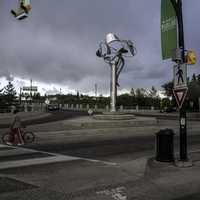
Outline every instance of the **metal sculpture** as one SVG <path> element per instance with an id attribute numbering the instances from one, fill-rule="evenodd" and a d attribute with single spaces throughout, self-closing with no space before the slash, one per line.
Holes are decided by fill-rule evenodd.
<path id="1" fill-rule="evenodd" d="M 135 56 L 136 52 L 136 48 L 134 46 L 133 42 L 129 40 L 122 40 L 118 38 L 115 34 L 111 33 L 108 33 L 104 42 L 103 40 L 99 45 L 99 47 L 97 51 L 96 50 L 96 55 L 103 58 L 105 62 L 109 64 L 111 68 L 111 84 L 110 89 L 111 103 L 111 107 L 110 111 L 112 112 L 116 112 L 116 102 L 117 90 L 117 86 L 119 86 L 119 76 L 125 64 L 125 60 L 124 57 L 131 57 Z"/>
<path id="2" fill-rule="evenodd" d="M 19 0 L 19 8 L 16 10 L 11 10 L 11 12 L 14 16 L 16 19 L 21 20 L 28 17 L 29 11 L 30 13 L 31 7 L 30 0 Z"/>

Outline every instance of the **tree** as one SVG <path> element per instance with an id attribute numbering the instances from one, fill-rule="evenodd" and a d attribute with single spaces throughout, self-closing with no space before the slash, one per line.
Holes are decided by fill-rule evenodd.
<path id="1" fill-rule="evenodd" d="M 197 76 L 196 78 L 195 72 L 192 76 L 192 78 L 191 82 L 196 82 L 197 80 Z"/>
<path id="2" fill-rule="evenodd" d="M 197 74 L 197 79 L 199 86 L 200 84 L 200 74 L 198 76 Z"/>
<path id="3" fill-rule="evenodd" d="M 135 92 L 133 88 L 131 88 L 130 94 L 131 96 L 135 96 Z"/>
<path id="4" fill-rule="evenodd" d="M 80 95 L 78 90 L 76 95 L 77 99 L 79 99 Z"/>
<path id="5" fill-rule="evenodd" d="M 35 93 L 34 93 L 33 97 L 33 101 L 35 101 L 40 102 L 41 98 L 41 96 L 39 92 Z"/>
<path id="6" fill-rule="evenodd" d="M 200 84 L 198 80 L 198 76 L 199 77 L 198 75 L 196 79 L 196 76 L 193 74 L 192 80 L 189 82 L 188 87 L 188 98 L 189 102 L 193 102 L 193 108 L 194 110 L 198 110 L 198 104 L 199 104 L 198 100 L 200 97 Z"/>
<path id="7" fill-rule="evenodd" d="M 127 93 L 123 94 L 122 94 L 117 97 L 117 106 L 123 105 L 124 106 L 133 106 L 134 102 L 134 97 Z"/>
<path id="8" fill-rule="evenodd" d="M 136 104 L 140 106 L 145 106 L 145 102 L 146 98 L 145 100 L 146 94 L 146 90 L 143 88 L 137 88 L 135 92 Z"/>
<path id="9" fill-rule="evenodd" d="M 5 104 L 9 106 L 15 104 L 16 102 L 16 91 L 14 87 L 14 86 L 10 80 L 8 83 L 9 84 L 5 86 L 4 89 L 3 96 L 4 94 L 4 100 Z"/>
<path id="10" fill-rule="evenodd" d="M 193 103 L 193 110 L 198 110 L 199 106 L 198 104 L 199 104 L 198 100 L 200 97 L 200 74 L 198 75 L 193 74 L 191 80 L 188 78 L 187 77 L 188 88 L 188 92 L 186 100 L 187 104 L 188 107 L 190 101 L 191 102 Z M 175 99 L 173 93 L 173 80 L 162 85 L 165 91 L 165 95 L 169 97 L 172 97 L 172 102 L 171 100 L 170 106 L 175 106 L 176 104 Z M 166 99 L 164 105 L 168 105 L 168 101 Z"/>
<path id="11" fill-rule="evenodd" d="M 148 107 L 149 106 L 160 107 L 160 99 L 157 93 L 157 91 L 155 87 L 153 85 L 152 88 L 148 91 L 147 102 Z"/>
<path id="12" fill-rule="evenodd" d="M 146 90 L 143 88 L 137 88 L 135 92 L 135 96 L 138 98 L 144 98 L 146 95 Z"/>
<path id="13" fill-rule="evenodd" d="M 161 108 L 163 108 L 171 106 L 171 103 L 169 98 L 163 98 L 161 101 Z"/>
<path id="14" fill-rule="evenodd" d="M 150 91 L 149 89 L 149 93 L 148 96 L 152 98 L 156 98 L 157 96 L 157 91 L 155 87 L 153 85 Z"/>
<path id="15" fill-rule="evenodd" d="M 3 95 L 4 97 L 3 93 L 3 89 L 4 88 L 0 89 L 0 105 L 3 105 Z"/>
<path id="16" fill-rule="evenodd" d="M 173 81 L 169 81 L 171 82 L 168 82 L 164 84 L 161 86 L 165 91 L 165 93 L 164 94 L 168 97 L 173 97 Z"/>
<path id="17" fill-rule="evenodd" d="M 172 99 L 170 101 L 170 106 L 175 107 L 177 105 L 176 102 L 175 98 L 173 94 L 173 89 L 174 85 L 173 81 L 170 81 L 166 83 L 161 86 L 164 90 L 164 96 L 165 94 L 168 98 Z"/>

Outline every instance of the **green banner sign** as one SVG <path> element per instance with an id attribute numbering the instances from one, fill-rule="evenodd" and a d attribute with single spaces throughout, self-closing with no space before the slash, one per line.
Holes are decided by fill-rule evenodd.
<path id="1" fill-rule="evenodd" d="M 161 0 L 161 38 L 162 56 L 163 60 L 167 59 L 172 57 L 172 50 L 176 48 L 177 48 L 177 21 L 175 11 L 172 5 L 170 0 Z"/>

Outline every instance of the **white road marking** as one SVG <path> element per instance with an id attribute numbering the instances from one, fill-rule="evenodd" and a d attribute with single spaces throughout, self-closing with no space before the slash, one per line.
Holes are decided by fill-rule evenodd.
<path id="1" fill-rule="evenodd" d="M 50 163 L 63 162 L 77 160 L 85 160 L 91 162 L 97 162 L 102 163 L 108 165 L 118 165 L 115 163 L 98 160 L 93 159 L 89 159 L 81 157 L 70 156 L 61 154 L 53 153 L 45 151 L 41 151 L 27 148 L 23 147 L 3 145 L 0 145 L 0 148 L 11 147 L 11 149 L 9 150 L 3 150 L 3 151 L 0 155 L 7 155 L 9 156 L 14 155 L 18 155 L 26 153 L 28 154 L 31 153 L 42 153 L 50 155 L 49 157 L 36 158 L 24 159 L 13 161 L 7 161 L 1 162 L 0 169 L 4 169 L 11 168 L 27 166 L 33 165 L 46 164 Z"/>
<path id="2" fill-rule="evenodd" d="M 109 162 L 100 160 L 92 159 L 81 157 L 71 156 L 74 158 L 81 159 L 79 160 L 84 160 L 92 162 L 97 162 L 102 163 L 108 165 L 117 165 L 117 163 Z M 68 155 L 62 154 L 53 153 L 45 151 L 40 151 L 32 149 L 28 149 L 21 147 L 18 148 L 26 150 L 33 152 L 38 152 L 52 155 L 57 156 L 65 156 L 69 157 Z"/>
<path id="3" fill-rule="evenodd" d="M 75 157 L 65 156 L 55 156 L 57 157 L 52 157 L 38 158 L 28 159 L 13 161 L 1 162 L 0 169 L 6 169 L 11 168 L 22 167 L 36 165 L 45 164 L 61 162 L 77 160 L 79 160 L 79 159 Z"/>
<path id="4" fill-rule="evenodd" d="M 102 163 L 108 165 L 116 166 L 119 164 L 116 163 L 105 161 L 100 160 L 90 159 L 79 157 L 81 160 L 84 160 L 92 162 L 97 162 Z"/>
<path id="5" fill-rule="evenodd" d="M 107 190 L 105 190 L 96 192 L 96 194 L 110 196 L 114 199 L 117 200 L 127 200 L 127 195 L 126 197 L 125 192 L 126 188 L 124 187 L 118 187 L 113 189 Z"/>

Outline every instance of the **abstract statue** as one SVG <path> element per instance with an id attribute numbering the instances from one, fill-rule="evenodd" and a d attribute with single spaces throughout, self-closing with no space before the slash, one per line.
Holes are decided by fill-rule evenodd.
<path id="1" fill-rule="evenodd" d="M 132 41 L 128 40 L 120 40 L 115 34 L 111 33 L 110 33 L 106 35 L 106 40 L 100 43 L 99 48 L 96 52 L 96 55 L 103 58 L 105 62 L 109 64 L 111 68 L 111 85 L 110 89 L 111 97 L 111 112 L 116 112 L 116 102 L 117 90 L 117 86 L 119 86 L 119 76 L 124 66 L 125 62 L 124 57 L 131 57 L 135 55 L 136 53 L 136 49 L 134 46 Z"/>

